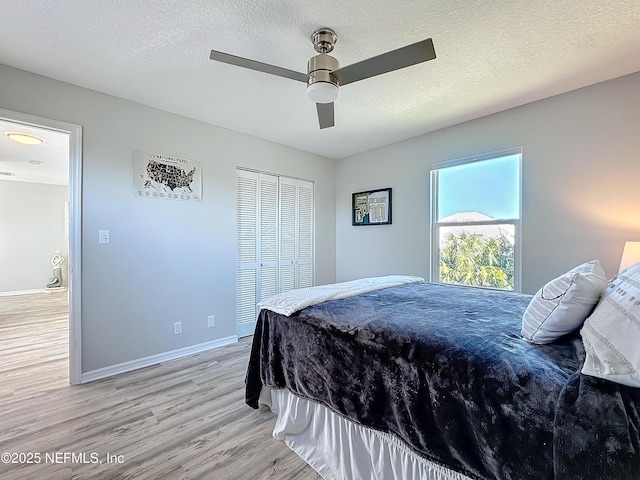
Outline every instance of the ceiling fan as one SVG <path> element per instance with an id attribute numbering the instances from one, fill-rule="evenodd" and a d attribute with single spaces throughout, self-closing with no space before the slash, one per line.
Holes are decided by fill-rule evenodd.
<path id="1" fill-rule="evenodd" d="M 307 97 L 316 103 L 319 121 L 320 129 L 334 126 L 334 107 L 333 102 L 337 99 L 339 87 L 361 80 L 431 60 L 436 58 L 432 40 L 428 39 L 340 68 L 339 63 L 335 58 L 329 55 L 337 41 L 336 32 L 329 28 L 320 28 L 312 34 L 311 39 L 315 49 L 319 54 L 308 60 L 307 74 L 213 50 L 211 52 L 210 59 L 307 83 Z"/>

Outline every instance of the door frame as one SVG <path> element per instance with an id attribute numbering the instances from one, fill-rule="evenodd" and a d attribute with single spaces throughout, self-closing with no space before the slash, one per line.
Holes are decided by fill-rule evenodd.
<path id="1" fill-rule="evenodd" d="M 81 245 L 82 195 L 82 127 L 78 125 L 28 114 L 8 110 L 0 109 L 0 120 L 58 131 L 69 134 L 69 180 L 68 191 L 69 229 L 68 233 L 69 239 L 69 274 L 68 281 L 69 303 L 69 381 L 71 385 L 81 384 L 82 363 L 81 334 Z"/>

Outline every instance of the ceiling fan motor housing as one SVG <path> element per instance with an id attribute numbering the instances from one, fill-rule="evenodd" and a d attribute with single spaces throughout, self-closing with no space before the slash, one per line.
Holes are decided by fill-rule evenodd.
<path id="1" fill-rule="evenodd" d="M 322 53 L 311 58 L 308 62 L 308 69 L 307 94 L 309 98 L 317 103 L 332 103 L 337 97 L 339 82 L 332 73 L 339 68 L 339 62 L 333 57 L 324 53 Z"/>

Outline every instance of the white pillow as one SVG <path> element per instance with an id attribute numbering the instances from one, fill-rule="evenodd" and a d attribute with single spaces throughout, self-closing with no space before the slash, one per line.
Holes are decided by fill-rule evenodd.
<path id="1" fill-rule="evenodd" d="M 605 273 L 597 259 L 576 267 L 545 285 L 535 294 L 524 313 L 521 332 L 524 340 L 538 344 L 544 344 L 552 342 L 562 336 L 579 328 L 591 312 L 605 290 L 607 283 Z"/>
<path id="2" fill-rule="evenodd" d="M 610 380 L 617 383 L 634 387 L 640 387 L 640 263 L 637 263 L 613 278 L 593 313 L 586 321 L 581 331 L 586 354 L 586 358 L 582 370 L 583 374 Z"/>

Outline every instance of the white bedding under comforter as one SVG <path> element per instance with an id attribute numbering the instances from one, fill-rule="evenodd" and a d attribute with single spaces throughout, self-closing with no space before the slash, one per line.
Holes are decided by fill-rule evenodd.
<path id="1" fill-rule="evenodd" d="M 284 292 L 267 298 L 258 303 L 258 307 L 288 316 L 307 307 L 328 301 L 346 298 L 373 291 L 409 283 L 425 281 L 422 277 L 411 276 L 391 275 L 392 276 L 374 277 L 339 283 L 303 288 Z"/>
<path id="2" fill-rule="evenodd" d="M 323 405 L 297 396 L 285 389 L 280 390 L 263 387 L 260 397 L 260 403 L 268 406 L 277 416 L 273 434 L 275 438 L 283 441 L 326 480 L 471 480 L 471 478 L 430 461 L 415 453 L 397 437 L 391 434 L 382 432 L 354 423 Z"/>

